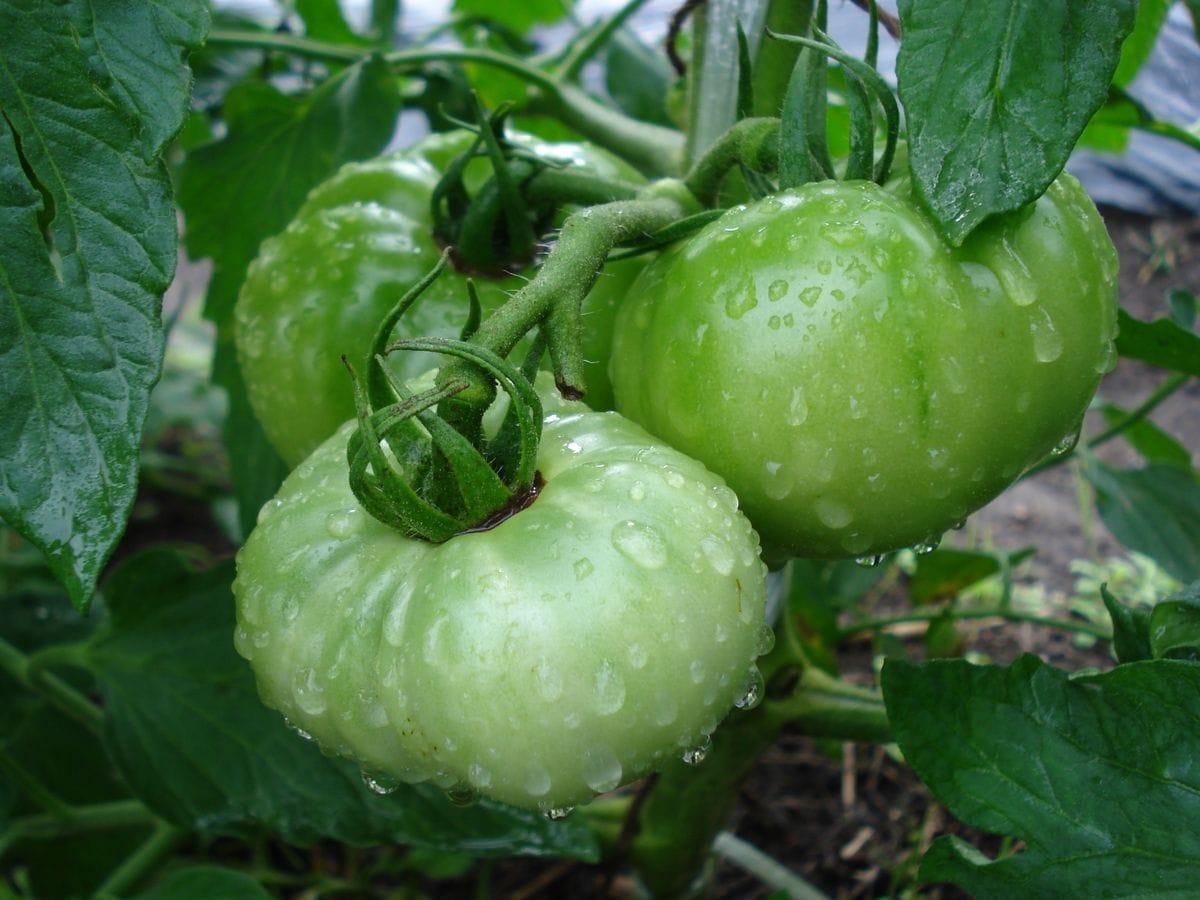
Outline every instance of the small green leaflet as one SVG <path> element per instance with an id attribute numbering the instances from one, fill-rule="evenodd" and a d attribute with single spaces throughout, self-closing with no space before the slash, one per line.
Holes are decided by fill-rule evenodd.
<path id="1" fill-rule="evenodd" d="M 6 406 L 0 421 L 0 515 L 41 550 L 79 609 L 87 610 L 98 573 L 123 531 L 136 488 L 140 436 L 150 388 L 159 376 L 163 347 L 159 304 L 176 266 L 176 222 L 162 151 L 183 120 L 190 78 L 183 55 L 202 40 L 208 24 L 207 6 L 198 0 L 161 0 L 155 4 L 104 0 L 46 3 L 35 0 L 0 0 L 0 285 L 0 391 Z"/>
<path id="2" fill-rule="evenodd" d="M 923 666 L 894 662 L 885 663 L 882 684 L 890 721 L 905 758 L 938 798 L 969 826 L 1018 838 L 1026 846 L 1014 854 L 993 861 L 959 838 L 940 837 L 925 856 L 920 873 L 922 880 L 955 882 L 979 900 L 1021 898 L 1195 897 L 1200 871 L 1200 664 L 1173 660 L 1131 663 L 1102 674 L 1073 677 L 1028 655 L 1007 667 L 973 665 L 961 660 L 938 661 Z"/>

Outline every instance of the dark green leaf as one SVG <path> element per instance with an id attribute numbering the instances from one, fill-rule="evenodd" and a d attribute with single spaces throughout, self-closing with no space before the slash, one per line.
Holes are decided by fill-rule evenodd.
<path id="1" fill-rule="evenodd" d="M 1182 289 L 1174 289 L 1168 292 L 1168 305 L 1171 319 L 1182 328 L 1190 332 L 1194 326 L 1197 309 L 1197 298 L 1192 292 Z"/>
<path id="2" fill-rule="evenodd" d="M 1116 538 L 1128 547 L 1152 558 L 1171 575 L 1186 583 L 1200 575 L 1200 487 L 1191 471 L 1168 465 L 1158 464 L 1135 470 L 1119 470 L 1094 460 L 1084 468 L 1084 473 L 1097 491 L 1097 506 L 1103 522 Z"/>
<path id="3" fill-rule="evenodd" d="M 923 605 L 939 599 L 955 596 L 966 588 L 1000 571 L 1001 561 L 996 555 L 977 551 L 940 548 L 918 558 L 916 570 L 910 581 L 910 598 L 915 605 Z M 1036 553 L 1036 548 L 1026 548 L 1010 555 L 1008 562 L 1011 568 Z"/>
<path id="4" fill-rule="evenodd" d="M 492 0 L 453 0 L 453 12 L 462 16 L 475 16 L 492 20 L 522 35 L 527 34 L 534 25 L 551 23 L 561 21 L 574 4 L 573 0 L 525 0 L 519 3 L 497 3 Z"/>
<path id="5" fill-rule="evenodd" d="M 250 876 L 243 873 L 211 865 L 197 865 L 173 871 L 152 888 L 137 895 L 136 900 L 212 900 L 217 897 L 223 900 L 268 900 L 272 896 Z"/>
<path id="6" fill-rule="evenodd" d="M 233 650 L 232 562 L 202 573 L 190 570 L 176 553 L 156 550 L 126 561 L 104 582 L 104 594 L 112 609 L 111 625 L 91 643 L 89 653 L 107 708 L 105 737 L 113 759 L 135 793 L 155 811 L 174 822 L 211 833 L 242 834 L 264 825 L 290 843 L 308 844 L 324 836 L 358 845 L 399 843 L 484 854 L 543 853 L 595 858 L 595 844 L 582 822 L 549 822 L 539 815 L 484 801 L 466 810 L 454 806 L 435 787 L 405 786 L 385 798 L 368 791 L 354 765 L 325 758 L 317 747 L 288 730 L 280 716 L 260 704 L 249 667 Z"/>
<path id="7" fill-rule="evenodd" d="M 955 882 L 976 898 L 1133 897 L 1192 897 L 1200 880 L 1200 683 L 1200 665 L 1172 660 L 1132 663 L 1103 674 L 1075 677 L 1026 655 L 1007 668 L 975 666 L 962 661 L 939 661 L 923 666 L 892 662 L 885 663 L 882 684 L 890 722 L 906 759 L 938 798 L 969 826 L 1023 840 L 1025 849 L 994 862 L 960 840 L 939 839 L 927 855 L 920 871 L 922 880 Z"/>
<path id="8" fill-rule="evenodd" d="M 1129 607 L 1122 603 L 1110 593 L 1106 585 L 1101 585 L 1102 598 L 1113 624 L 1113 649 L 1119 662 L 1125 663 L 1151 659 L 1153 655 L 1151 650 L 1149 633 L 1150 623 L 1150 614 L 1148 610 Z"/>
<path id="9" fill-rule="evenodd" d="M 1136 0 L 1105 0 L 1080 4 L 1066 0 L 1012 0 L 1006 3 L 965 4 L 957 0 L 902 0 L 899 7 L 904 29 L 897 65 L 899 85 L 907 116 L 911 167 L 915 189 L 946 238 L 956 245 L 988 216 L 1015 210 L 1039 197 L 1061 170 L 1089 119 L 1103 104 L 1120 55 L 1121 42 L 1133 27 Z"/>
<path id="10" fill-rule="evenodd" d="M 1200 0 L 1184 0 L 1185 5 L 1189 11 L 1193 21 L 1193 27 L 1197 40 L 1200 41 Z"/>
<path id="11" fill-rule="evenodd" d="M 1137 319 L 1121 309 L 1119 313 L 1119 333 L 1115 343 L 1119 353 L 1123 357 L 1136 359 L 1161 367 L 1200 377 L 1200 337 L 1185 329 L 1172 319 L 1160 318 L 1150 323 Z"/>
<path id="12" fill-rule="evenodd" d="M 150 388 L 158 376 L 163 348 L 159 306 L 176 264 L 176 229 L 169 182 L 160 154 L 183 120 L 189 83 L 184 49 L 201 41 L 208 23 L 203 3 L 172 0 L 148 4 L 104 0 L 50 4 L 25 0 L 0 4 L 0 263 L 0 392 L 6 406 L 0 424 L 0 514 L 41 549 L 81 610 L 87 607 L 99 572 L 123 530 L 136 488 L 139 440 Z"/>
<path id="13" fill-rule="evenodd" d="M 667 95 L 675 79 L 674 73 L 664 54 L 649 47 L 630 29 L 621 28 L 614 34 L 606 52 L 605 81 L 606 91 L 620 109 L 635 118 L 667 126 L 673 126 L 667 111 Z"/>
<path id="14" fill-rule="evenodd" d="M 838 617 L 842 612 L 860 610 L 862 597 L 886 575 L 891 567 L 882 560 L 871 566 L 857 564 L 852 561 L 827 562 L 795 558 L 788 567 L 788 609 L 796 618 L 800 635 L 816 655 L 815 663 L 832 672 L 836 668 L 833 653 L 840 632 Z"/>
<path id="15" fill-rule="evenodd" d="M 1163 463 L 1188 468 L 1191 464 L 1191 453 L 1172 436 L 1147 419 L 1142 419 L 1122 432 L 1122 436 L 1148 463 Z M 1100 408 L 1107 425 L 1112 426 L 1128 418 L 1128 412 L 1113 404 L 1107 403 Z"/>
<path id="16" fill-rule="evenodd" d="M 1200 581 L 1195 581 L 1187 588 L 1165 598 L 1155 606 L 1150 615 L 1149 632 L 1153 655 L 1158 658 L 1167 657 L 1200 660 Z"/>

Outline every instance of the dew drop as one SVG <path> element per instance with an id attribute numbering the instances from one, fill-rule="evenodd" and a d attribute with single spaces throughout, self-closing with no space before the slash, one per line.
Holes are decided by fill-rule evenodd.
<path id="1" fill-rule="evenodd" d="M 683 475 L 674 470 L 668 470 L 665 476 L 665 479 L 668 485 L 675 489 L 681 488 L 685 485 L 686 481 Z"/>
<path id="2" fill-rule="evenodd" d="M 327 706 L 324 686 L 314 668 L 305 668 L 298 672 L 293 686 L 295 699 L 299 708 L 309 715 L 314 716 L 319 716 L 325 713 Z"/>
<path id="3" fill-rule="evenodd" d="M 585 781 L 592 790 L 598 793 L 604 793 L 612 790 L 620 785 L 623 773 L 622 765 L 612 751 L 604 747 L 594 747 L 584 752 L 583 761 L 583 776 Z"/>
<path id="4" fill-rule="evenodd" d="M 612 715 L 618 711 L 624 706 L 626 694 L 624 680 L 619 671 L 615 668 L 610 660 L 605 659 L 593 675 L 593 704 L 596 712 L 602 715 Z"/>
<path id="5" fill-rule="evenodd" d="M 697 766 L 704 762 L 712 748 L 711 738 L 706 735 L 700 743 L 684 752 L 681 758 L 683 763 L 690 766 Z"/>
<path id="6" fill-rule="evenodd" d="M 258 525 L 261 525 L 268 520 L 284 505 L 284 501 L 277 498 L 268 501 L 261 507 L 256 520 Z"/>
<path id="7" fill-rule="evenodd" d="M 480 792 L 470 783 L 459 781 L 446 790 L 446 797 L 452 805 L 459 807 L 467 807 L 475 805 L 480 797 Z"/>
<path id="8" fill-rule="evenodd" d="M 655 698 L 654 715 L 656 724 L 660 726 L 667 726 L 673 723 L 678 715 L 678 704 L 672 695 L 665 691 L 659 690 Z"/>
<path id="9" fill-rule="evenodd" d="M 827 527 L 834 529 L 841 529 L 848 525 L 853 519 L 853 515 L 849 509 L 836 501 L 822 496 L 814 504 L 814 509 L 820 521 Z"/>
<path id="10" fill-rule="evenodd" d="M 628 493 L 629 498 L 635 502 L 639 502 L 645 499 L 646 491 L 644 483 L 640 480 L 634 482 L 631 486 Z"/>
<path id="11" fill-rule="evenodd" d="M 754 667 L 751 672 L 749 681 L 744 693 L 735 701 L 734 706 L 739 709 L 750 709 L 757 705 L 762 695 L 764 684 L 763 677 L 758 668 Z"/>
<path id="12" fill-rule="evenodd" d="M 704 682 L 707 676 L 704 664 L 701 660 L 697 659 L 692 661 L 689 667 L 690 676 L 693 683 L 699 684 Z"/>
<path id="13" fill-rule="evenodd" d="M 782 299 L 786 295 L 789 288 L 789 284 L 786 280 L 778 279 L 771 282 L 768 288 L 768 299 L 772 302 L 776 302 Z"/>
<path id="14" fill-rule="evenodd" d="M 627 653 L 630 665 L 637 669 L 644 668 L 648 661 L 648 654 L 646 648 L 640 643 L 634 642 L 627 647 Z"/>
<path id="15" fill-rule="evenodd" d="M 855 559 L 856 564 L 862 567 L 868 568 L 872 568 L 881 564 L 887 556 L 884 554 L 873 554 L 859 557 Z"/>
<path id="16" fill-rule="evenodd" d="M 577 581 L 582 581 L 590 576 L 594 571 L 594 564 L 586 557 L 581 557 L 573 562 L 573 570 Z"/>
<path id="17" fill-rule="evenodd" d="M 1081 431 L 1079 426 L 1064 434 L 1054 446 L 1051 451 L 1051 455 L 1055 457 L 1061 457 L 1071 452 L 1077 445 L 1080 437 Z"/>
<path id="18" fill-rule="evenodd" d="M 470 783 L 476 787 L 482 789 L 489 787 L 492 779 L 491 772 L 485 767 L 477 763 L 468 766 L 467 776 Z"/>
<path id="19" fill-rule="evenodd" d="M 331 537 L 337 540 L 346 540 L 360 530 L 364 522 L 364 515 L 356 507 L 346 510 L 331 512 L 326 518 L 326 528 Z"/>
<path id="20" fill-rule="evenodd" d="M 1042 363 L 1049 363 L 1058 359 L 1063 351 L 1063 341 L 1062 337 L 1054 325 L 1047 311 L 1041 307 L 1037 307 L 1030 322 L 1030 329 L 1033 339 L 1035 358 Z"/>
<path id="21" fill-rule="evenodd" d="M 796 386 L 792 390 L 787 413 L 784 419 L 790 427 L 798 427 L 806 421 L 809 411 L 802 387 Z"/>
<path id="22" fill-rule="evenodd" d="M 658 569 L 663 567 L 667 560 L 667 546 L 665 541 L 656 529 L 649 525 L 631 520 L 625 520 L 614 526 L 611 533 L 611 542 L 620 553 L 640 567 L 648 569 Z"/>
<path id="23" fill-rule="evenodd" d="M 1099 356 L 1095 365 L 1095 371 L 1100 375 L 1106 374 L 1114 370 L 1118 362 L 1118 352 L 1112 340 L 1106 340 L 1103 345 Z"/>
<path id="24" fill-rule="evenodd" d="M 574 812 L 576 807 L 570 806 L 565 806 L 561 807 L 551 807 L 544 812 L 544 817 L 552 821 L 559 821 L 569 818 Z"/>
<path id="25" fill-rule="evenodd" d="M 546 768 L 536 761 L 531 761 L 526 768 L 524 783 L 525 790 L 530 796 L 535 797 L 543 796 L 549 792 L 552 786 L 551 778 Z"/>
<path id="26" fill-rule="evenodd" d="M 813 285 L 805 288 L 799 292 L 798 297 L 803 304 L 808 307 L 812 307 L 819 301 L 823 289 L 819 286 Z"/>
<path id="27" fill-rule="evenodd" d="M 913 545 L 911 549 L 918 555 L 926 555 L 934 551 L 941 543 L 941 535 L 934 535 L 920 541 Z"/>
<path id="28" fill-rule="evenodd" d="M 773 500 L 781 500 L 787 497 L 792 491 L 794 486 L 793 468 L 785 466 L 782 462 L 767 460 L 764 465 L 763 474 L 761 485 L 764 493 Z"/>
<path id="29" fill-rule="evenodd" d="M 755 656 L 761 656 L 770 652 L 773 648 L 775 644 L 775 634 L 771 626 L 763 624 L 760 628 L 758 634 L 756 635 Z"/>
<path id="30" fill-rule="evenodd" d="M 534 671 L 537 690 L 542 699 L 548 702 L 553 702 L 561 696 L 563 691 L 563 683 L 561 674 L 543 658 L 537 665 Z"/>
<path id="31" fill-rule="evenodd" d="M 735 559 L 727 541 L 714 534 L 705 536 L 700 542 L 700 549 L 707 561 L 718 574 L 724 576 L 731 574 L 735 563 Z"/>
<path id="32" fill-rule="evenodd" d="M 734 291 L 726 298 L 725 311 L 728 317 L 735 320 L 739 319 L 748 312 L 757 306 L 757 299 L 752 289 L 744 291 Z"/>
<path id="33" fill-rule="evenodd" d="M 364 784 L 371 792 L 380 795 L 386 795 L 391 793 L 398 789 L 400 782 L 388 776 L 378 774 L 374 774 L 363 771 L 361 777 Z"/>

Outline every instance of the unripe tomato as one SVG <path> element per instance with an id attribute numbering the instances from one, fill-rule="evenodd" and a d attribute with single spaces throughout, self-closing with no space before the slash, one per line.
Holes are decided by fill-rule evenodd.
<path id="1" fill-rule="evenodd" d="M 656 440 L 625 418 L 555 399 L 548 377 L 541 389 L 548 411 L 537 463 L 546 484 L 532 504 L 495 527 L 432 544 L 407 537 L 364 514 L 347 483 L 346 443 L 354 424 L 348 423 L 291 473 L 238 556 L 236 644 L 255 670 L 262 698 L 328 750 L 355 759 L 373 778 L 434 782 L 542 811 L 561 810 L 632 780 L 701 743 L 738 701 L 755 692 L 757 656 L 769 646 L 770 630 L 764 623 L 765 586 L 756 537 L 729 489 L 700 464 Z"/>
<path id="2" fill-rule="evenodd" d="M 441 173 L 430 160 L 444 164 L 469 147 L 471 135 L 460 132 L 430 137 L 401 153 L 347 166 L 314 190 L 287 230 L 264 241 L 242 288 L 235 312 L 238 355 L 250 402 L 272 445 L 289 465 L 295 465 L 354 413 L 353 391 L 340 355 L 345 354 L 361 373 L 365 368 L 376 326 L 412 285 L 435 266 L 441 251 L 433 240 L 430 197 Z M 587 400 L 594 408 L 611 408 L 612 396 L 606 370 L 616 305 L 644 263 L 632 259 L 606 267 L 584 305 Z M 457 337 L 467 317 L 468 297 L 464 276 L 448 270 L 427 290 L 396 327 L 395 338 L 424 336 Z M 579 166 L 606 177 L 637 178 L 636 173 L 600 149 L 580 144 L 542 144 L 520 135 L 515 140 L 548 159 Z M 498 308 L 525 280 L 515 275 L 501 279 L 475 278 L 484 316 Z M 393 354 L 390 363 L 400 379 L 412 378 L 442 360 L 425 353 Z M 473 162 L 468 181 L 481 184 L 489 174 L 485 160 Z"/>
<path id="3" fill-rule="evenodd" d="M 1073 437 L 1101 376 L 1115 364 L 1116 257 L 1102 220 L 1078 183 L 1065 174 L 1035 204 L 978 228 L 959 249 L 947 246 L 909 196 L 906 179 L 884 188 L 867 182 L 812 183 L 733 210 L 647 266 L 619 312 L 611 368 L 618 409 L 726 478 L 768 547 L 804 557 L 868 556 L 932 541 L 1009 486 L 1024 470 Z"/>

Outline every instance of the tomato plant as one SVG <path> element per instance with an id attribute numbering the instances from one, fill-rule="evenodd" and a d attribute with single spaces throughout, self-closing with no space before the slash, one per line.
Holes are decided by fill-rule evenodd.
<path id="1" fill-rule="evenodd" d="M 621 309 L 611 365 L 620 410 L 719 473 L 734 487 L 765 543 L 789 554 L 810 557 L 866 557 L 917 544 L 931 545 L 1054 449 L 1070 450 L 1101 375 L 1116 364 L 1116 255 L 1099 215 L 1076 181 L 1063 175 L 1035 204 L 976 229 L 961 247 L 948 247 L 908 194 L 906 179 L 889 189 L 867 182 L 812 183 L 729 212 L 646 268 Z"/>
<path id="2" fill-rule="evenodd" d="M 349 164 L 313 190 L 285 231 L 264 241 L 241 290 L 236 310 L 239 360 L 250 402 L 271 443 L 289 465 L 297 464 L 354 412 L 353 395 L 340 356 L 345 353 L 358 368 L 365 368 L 375 326 L 414 283 L 436 263 L 439 252 L 432 233 L 431 196 L 444 168 L 473 142 L 470 132 L 433 135 L 394 155 Z M 605 370 L 617 302 L 643 264 L 632 259 L 609 267 L 585 302 L 588 403 L 602 409 L 611 406 L 612 392 Z M 468 298 L 465 276 L 452 272 L 437 281 L 397 325 L 395 337 L 457 336 L 466 317 Z M 636 171 L 599 149 L 583 143 L 548 143 L 517 134 L 516 144 L 553 164 L 582 169 L 602 177 L 638 179 Z M 522 282 L 520 274 L 474 279 L 483 313 L 493 313 Z M 431 354 L 413 353 L 392 357 L 399 378 L 414 378 L 437 360 Z M 476 189 L 487 179 L 486 162 L 480 158 L 470 165 L 465 182 Z"/>
<path id="3" fill-rule="evenodd" d="M 126 3 L 0 2 L 0 517 L 0 894 L 5 897 L 534 896 L 923 895 L 946 881 L 977 897 L 1191 896 L 1200 880 L 1200 487 L 1195 468 L 1195 229 L 1104 212 L 1126 269 L 1120 277 L 1079 145 L 1118 155 L 1200 151 L 1192 111 L 1165 122 L 1144 85 L 1189 65 L 1141 65 L 1194 42 L 1184 6 L 1157 0 L 683 2 L 656 26 L 639 0 L 591 23 L 583 4 L 454 2 L 445 20 L 421 25 L 395 0 L 254 3 L 189 0 Z M 994 860 L 961 837 L 978 831 L 1005 851 Z"/>
<path id="4" fill-rule="evenodd" d="M 755 657 L 769 648 L 757 538 L 739 511 L 735 495 L 698 463 L 654 440 L 624 418 L 555 400 L 552 386 L 537 465 L 544 483 L 533 503 L 497 525 L 434 544 L 404 536 L 366 514 L 348 485 L 346 454 L 349 424 L 300 464 L 268 505 L 238 559 L 238 650 L 252 663 L 263 698 L 329 752 L 351 757 L 375 780 L 434 781 L 444 787 L 477 792 L 521 807 L 565 811 L 701 745 L 735 703 L 759 694 Z"/>

